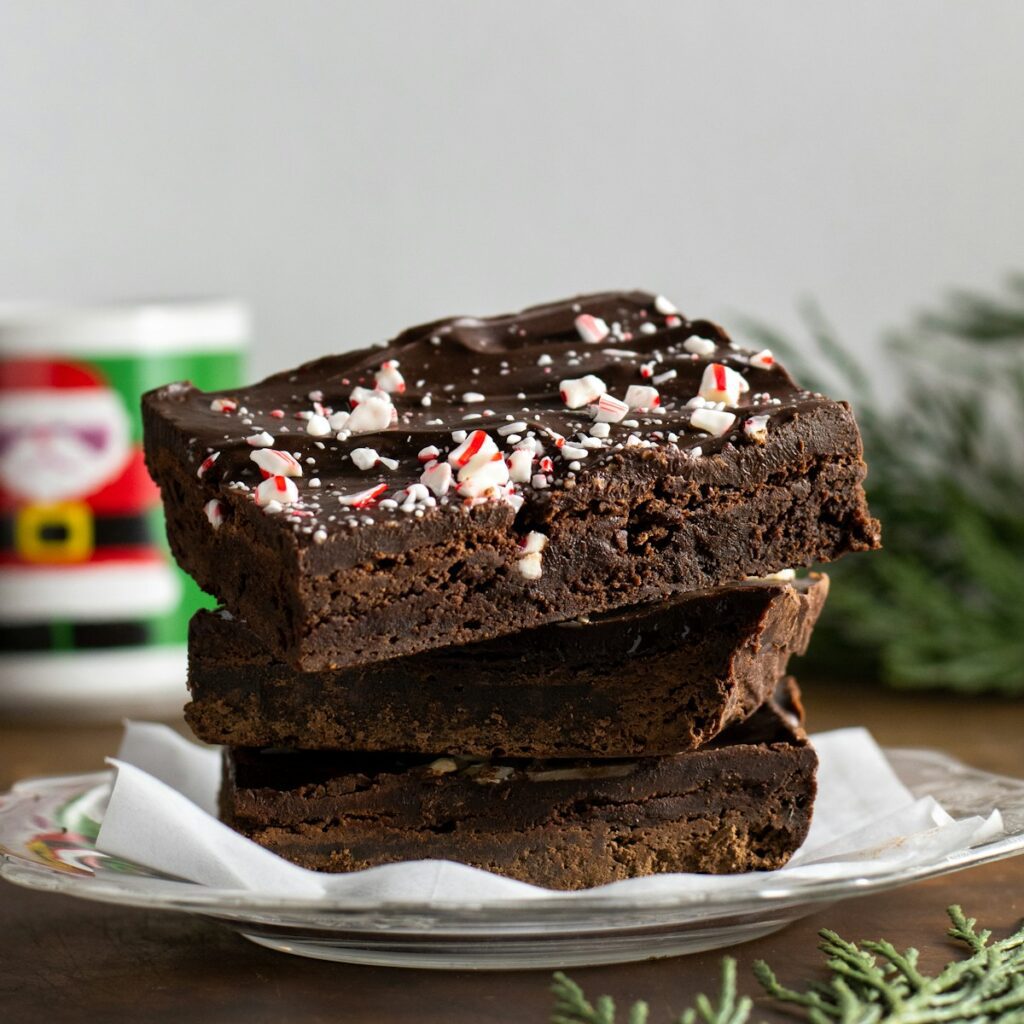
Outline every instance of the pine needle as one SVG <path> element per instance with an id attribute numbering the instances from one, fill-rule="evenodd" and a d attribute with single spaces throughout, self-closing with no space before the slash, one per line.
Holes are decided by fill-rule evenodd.
<path id="1" fill-rule="evenodd" d="M 947 935 L 967 946 L 967 956 L 947 964 L 936 976 L 921 971 L 917 949 L 900 950 L 887 940 L 851 942 L 828 930 L 821 931 L 819 948 L 825 956 L 830 978 L 800 991 L 783 985 L 765 961 L 756 961 L 752 972 L 771 1000 L 800 1011 L 810 1024 L 1024 1024 L 1024 925 L 1005 939 L 993 941 L 990 930 L 977 931 L 976 921 L 955 904 L 947 909 L 951 922 Z M 716 1000 L 700 994 L 692 1006 L 676 1018 L 673 1024 L 748 1024 L 753 1006 L 751 998 L 738 995 L 735 959 L 723 957 L 720 989 Z M 615 1003 L 606 995 L 591 1004 L 577 984 L 560 972 L 554 975 L 552 989 L 557 1002 L 549 1024 L 616 1024 Z M 625 1024 L 649 1024 L 648 1005 L 638 1000 L 631 1008 Z"/>

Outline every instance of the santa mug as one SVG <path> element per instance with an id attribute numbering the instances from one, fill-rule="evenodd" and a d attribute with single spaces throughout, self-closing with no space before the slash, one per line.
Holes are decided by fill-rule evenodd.
<path id="1" fill-rule="evenodd" d="M 191 380 L 204 391 L 239 385 L 250 320 L 244 306 L 224 300 L 203 300 L 75 308 L 0 306 L 0 712 L 102 717 L 136 714 L 160 715 L 180 711 L 185 692 L 187 622 L 194 612 L 209 602 L 171 560 L 167 551 L 158 492 L 144 468 L 139 398 L 147 390 L 173 380 Z"/>

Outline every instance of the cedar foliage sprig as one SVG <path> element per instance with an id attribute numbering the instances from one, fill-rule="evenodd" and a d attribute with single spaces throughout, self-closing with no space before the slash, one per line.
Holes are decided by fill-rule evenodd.
<path id="1" fill-rule="evenodd" d="M 911 687 L 941 686 L 964 692 L 1024 693 L 1024 602 L 1019 598 L 1024 571 L 1024 275 L 1016 275 L 997 297 L 962 291 L 952 295 L 943 309 L 920 316 L 908 329 L 888 337 L 882 351 L 884 375 L 897 385 L 881 395 L 869 372 L 815 306 L 804 307 L 803 317 L 816 359 L 775 330 L 748 321 L 745 333 L 785 357 L 799 379 L 814 389 L 851 399 L 863 434 L 869 470 L 866 485 L 873 513 L 882 521 L 884 551 L 843 560 L 827 567 L 835 583 L 809 655 L 809 665 Z"/>
<path id="2" fill-rule="evenodd" d="M 921 971 L 917 949 L 899 950 L 887 940 L 851 942 L 828 930 L 822 930 L 819 948 L 826 956 L 830 976 L 826 982 L 813 983 L 803 992 L 783 986 L 765 962 L 755 962 L 754 973 L 770 998 L 802 1011 L 811 1024 L 1024 1024 L 1024 925 L 1007 938 L 993 942 L 990 930 L 977 931 L 975 918 L 968 918 L 957 904 L 946 909 L 952 924 L 947 934 L 967 945 L 969 955 L 949 963 L 935 976 Z M 735 961 L 727 957 L 723 959 L 721 989 L 716 1001 L 700 995 L 693 1006 L 675 1019 L 678 1024 L 746 1024 L 751 1015 L 752 999 L 737 996 Z M 616 1009 L 612 998 L 603 995 L 592 1005 L 575 982 L 558 972 L 551 987 L 557 1001 L 549 1024 L 616 1024 Z M 648 1004 L 638 1000 L 630 1009 L 626 1024 L 648 1024 Z"/>

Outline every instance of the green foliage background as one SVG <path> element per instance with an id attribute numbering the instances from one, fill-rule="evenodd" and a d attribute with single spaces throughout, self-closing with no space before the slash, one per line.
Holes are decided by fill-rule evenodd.
<path id="1" fill-rule="evenodd" d="M 867 489 L 873 513 L 882 521 L 884 551 L 850 557 L 827 567 L 834 586 L 803 671 L 820 670 L 882 680 L 900 687 L 943 687 L 965 692 L 1024 693 L 1024 275 L 1016 275 L 994 296 L 962 291 L 885 340 L 882 367 L 868 371 L 849 344 L 841 340 L 815 305 L 802 310 L 808 338 L 796 343 L 760 322 L 746 322 L 745 332 L 782 356 L 804 385 L 851 401 L 863 434 L 869 470 Z M 896 385 L 883 395 L 873 382 L 881 377 Z"/>

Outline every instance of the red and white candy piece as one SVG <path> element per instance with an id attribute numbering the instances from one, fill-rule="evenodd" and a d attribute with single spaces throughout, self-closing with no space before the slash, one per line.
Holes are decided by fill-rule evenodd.
<path id="1" fill-rule="evenodd" d="M 595 423 L 617 423 L 624 419 L 630 408 L 627 403 L 620 398 L 616 398 L 613 394 L 602 394 L 593 410 Z"/>
<path id="2" fill-rule="evenodd" d="M 296 486 L 290 478 L 280 475 L 275 475 L 264 480 L 255 488 L 255 501 L 258 506 L 265 508 L 273 501 L 283 506 L 292 504 L 298 500 L 298 491 Z"/>
<path id="3" fill-rule="evenodd" d="M 514 483 L 527 483 L 531 478 L 532 474 L 533 452 L 526 448 L 520 448 L 513 451 L 507 460 L 509 472 L 509 479 Z"/>
<path id="4" fill-rule="evenodd" d="M 729 406 L 737 405 L 741 394 L 746 393 L 749 389 L 749 385 L 745 378 L 734 370 L 719 363 L 711 363 L 705 369 L 698 392 L 701 397 L 708 401 L 721 402 Z"/>
<path id="5" fill-rule="evenodd" d="M 347 507 L 358 508 L 367 507 L 376 503 L 379 498 L 387 489 L 387 484 L 382 483 L 365 490 L 351 494 L 339 496 L 338 500 L 340 504 Z"/>
<path id="6" fill-rule="evenodd" d="M 451 487 L 453 476 L 452 466 L 446 462 L 433 461 L 427 465 L 420 477 L 420 482 L 424 485 L 438 497 L 445 495 Z"/>
<path id="7" fill-rule="evenodd" d="M 216 398 L 211 401 L 210 405 L 211 411 L 222 413 L 231 413 L 236 411 L 238 407 L 237 401 L 229 398 Z"/>
<path id="8" fill-rule="evenodd" d="M 764 349 L 751 356 L 749 360 L 750 365 L 764 369 L 771 369 L 775 364 L 774 356 L 770 350 Z"/>
<path id="9" fill-rule="evenodd" d="M 220 452 L 215 452 L 206 457 L 197 469 L 197 478 L 202 479 L 215 463 L 220 456 Z"/>
<path id="10" fill-rule="evenodd" d="M 440 453 L 439 449 L 435 446 L 429 445 L 420 450 L 417 456 L 418 460 L 422 463 L 428 463 L 435 460 L 439 457 Z"/>
<path id="11" fill-rule="evenodd" d="M 457 493 L 461 496 L 470 498 L 488 496 L 498 497 L 497 490 L 509 482 L 509 470 L 501 453 L 497 451 L 490 454 L 478 454 L 459 469 Z"/>
<path id="12" fill-rule="evenodd" d="M 765 443 L 768 436 L 768 425 L 769 417 L 766 415 L 759 415 L 747 418 L 743 427 L 745 435 L 757 443 Z"/>
<path id="13" fill-rule="evenodd" d="M 498 452 L 498 447 L 486 432 L 482 430 L 474 430 L 448 455 L 447 462 L 456 468 L 462 468 L 475 458 L 482 455 L 490 456 Z"/>
<path id="14" fill-rule="evenodd" d="M 271 448 L 274 444 L 274 438 L 266 431 L 261 431 L 246 438 L 246 443 L 252 447 L 257 448 Z"/>
<path id="15" fill-rule="evenodd" d="M 604 340 L 611 333 L 607 324 L 603 319 L 587 314 L 581 314 L 575 318 L 575 326 L 582 340 L 589 343 L 598 343 Z"/>
<path id="16" fill-rule="evenodd" d="M 208 520 L 215 531 L 224 523 L 224 508 L 221 502 L 216 499 L 212 499 L 204 505 L 204 511 Z"/>
<path id="17" fill-rule="evenodd" d="M 345 425 L 344 429 L 353 434 L 369 433 L 387 429 L 392 423 L 397 421 L 397 412 L 386 394 L 382 392 L 370 392 L 368 396 L 353 409 Z"/>
<path id="18" fill-rule="evenodd" d="M 404 393 L 406 386 L 404 379 L 398 368 L 399 364 L 398 360 L 385 360 L 374 376 L 377 389 L 387 393 Z"/>
<path id="19" fill-rule="evenodd" d="M 697 409 L 692 413 L 690 422 L 694 428 L 716 436 L 722 436 L 731 429 L 736 420 L 736 416 L 728 412 L 712 409 Z"/>
<path id="20" fill-rule="evenodd" d="M 303 476 L 302 466 L 290 453 L 275 449 L 261 449 L 250 454 L 250 459 L 269 476 L 298 477 Z"/>
<path id="21" fill-rule="evenodd" d="M 361 386 L 355 386 L 350 393 L 349 400 L 350 406 L 354 408 L 363 402 L 369 397 L 376 394 L 377 395 L 386 394 L 386 392 L 379 391 Z"/>
<path id="22" fill-rule="evenodd" d="M 629 409 L 634 409 L 638 410 L 655 408 L 660 405 L 660 396 L 658 390 L 654 387 L 642 385 L 630 385 L 625 394 L 625 403 Z"/>
<path id="23" fill-rule="evenodd" d="M 374 449 L 367 447 L 362 447 L 351 450 L 350 457 L 353 463 L 360 469 L 365 471 L 373 468 L 379 464 L 380 460 L 379 453 Z"/>
<path id="24" fill-rule="evenodd" d="M 574 409 L 595 403 L 608 391 L 605 383 L 598 377 L 594 375 L 587 375 L 580 378 L 563 380 L 559 384 L 559 389 L 562 400 L 568 408 Z"/>

